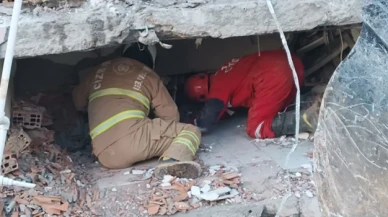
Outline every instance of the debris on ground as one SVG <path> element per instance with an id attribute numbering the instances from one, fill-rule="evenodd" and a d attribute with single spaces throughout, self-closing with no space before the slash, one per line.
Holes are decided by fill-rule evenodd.
<path id="1" fill-rule="evenodd" d="M 282 136 L 278 138 L 256 139 L 252 140 L 252 143 L 261 147 L 265 147 L 269 145 L 274 145 L 272 144 L 278 145 L 282 147 L 292 147 L 295 143 L 295 138 L 291 136 L 287 137 L 288 136 Z M 313 134 L 310 134 L 306 132 L 303 132 L 299 134 L 299 141 L 307 140 L 309 141 L 313 141 Z"/>
<path id="2" fill-rule="evenodd" d="M 22 102 L 15 102 L 13 116 L 14 124 L 10 130 L 3 157 L 2 172 L 6 177 L 16 180 L 36 184 L 35 189 L 27 189 L 16 186 L 2 186 L 0 192 L 1 204 L 5 209 L 6 213 L 13 216 L 44 216 L 49 215 L 72 216 L 90 216 L 97 214 L 94 210 L 92 199 L 94 195 L 92 187 L 82 183 L 90 183 L 89 181 L 77 175 L 83 172 L 80 168 L 74 168 L 72 159 L 66 152 L 54 144 L 54 132 L 43 127 L 44 123 L 44 109 L 40 109 L 36 106 Z M 39 111 L 42 116 L 34 116 L 35 119 L 30 119 L 26 122 L 24 118 L 27 113 L 31 116 Z"/>
<path id="3" fill-rule="evenodd" d="M 7 216 L 48 216 L 52 215 L 67 216 L 92 216 L 104 214 L 108 216 L 124 216 L 130 212 L 131 216 L 162 215 L 171 215 L 178 212 L 184 213 L 196 209 L 209 206 L 257 201 L 284 197 L 287 188 L 285 180 L 286 173 L 280 174 L 262 185 L 266 187 L 265 192 L 251 192 L 243 187 L 243 178 L 236 166 L 225 164 L 212 165 L 204 168 L 202 176 L 196 179 L 186 179 L 167 175 L 158 180 L 155 176 L 153 168 L 142 166 L 136 166 L 130 169 L 122 170 L 108 170 L 103 168 L 91 157 L 83 152 L 68 153 L 63 147 L 56 145 L 53 129 L 57 129 L 58 123 L 56 122 L 53 127 L 47 128 L 43 126 L 31 128 L 26 128 L 21 125 L 14 125 L 10 131 L 2 167 L 3 175 L 16 180 L 37 184 L 34 189 L 25 189 L 15 186 L 2 186 L 0 192 L 0 206 L 3 206 Z M 313 197 L 317 194 L 310 176 L 312 169 L 311 165 L 302 165 L 300 170 L 290 172 L 293 185 L 293 192 L 296 197 Z M 117 173 L 129 180 L 133 179 L 134 188 L 122 188 L 119 184 L 105 189 L 95 189 L 96 181 L 103 176 L 111 176 Z M 276 139 L 282 147 L 294 144 L 294 137 L 283 137 Z M 201 145 L 202 151 L 210 152 L 215 144 Z M 97 173 L 90 172 L 90 165 L 94 165 Z M 53 114 L 54 107 L 47 106 L 48 111 Z M 37 102 L 43 103 L 46 97 L 41 97 Z M 268 196 L 266 192 L 272 192 Z M 97 172 L 101 171 L 102 175 Z"/>
<path id="4" fill-rule="evenodd" d="M 212 147 L 213 143 L 212 145 L 208 145 L 200 144 L 198 151 L 200 152 L 209 153 L 207 152 L 212 152 L 213 146 Z"/>
<path id="5" fill-rule="evenodd" d="M 187 179 L 165 175 L 162 180 L 157 180 L 154 176 L 150 181 L 149 185 L 153 186 L 151 194 L 148 199 L 144 203 L 144 208 L 148 213 L 150 215 L 171 215 L 177 212 L 182 212 L 184 213 L 194 209 L 197 209 L 203 206 L 213 205 L 215 203 L 228 200 L 232 202 L 233 198 L 240 197 L 235 201 L 237 202 L 241 201 L 240 192 L 242 192 L 241 183 L 242 185 L 241 176 L 238 172 L 237 168 L 233 167 L 226 167 L 223 165 L 217 165 L 209 167 L 209 172 L 205 173 L 206 180 L 200 180 L 204 177 L 195 180 L 191 179 Z"/>
<path id="6" fill-rule="evenodd" d="M 281 198 L 287 194 L 288 185 L 286 179 L 287 181 L 287 176 L 291 176 L 289 178 L 291 185 L 291 192 L 299 199 L 303 194 L 310 198 L 314 197 L 316 194 L 316 190 L 315 183 L 312 176 L 312 164 L 303 164 L 300 168 L 289 171 L 289 173 L 283 170 L 279 172 L 277 178 L 269 181 L 270 182 L 266 183 L 268 189 L 272 189 L 272 199 L 277 199 Z"/>

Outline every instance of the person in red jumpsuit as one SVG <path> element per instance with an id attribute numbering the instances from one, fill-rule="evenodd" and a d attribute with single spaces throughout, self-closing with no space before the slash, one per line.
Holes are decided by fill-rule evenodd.
<path id="1" fill-rule="evenodd" d="M 245 107 L 249 108 L 246 129 L 248 135 L 253 138 L 272 138 L 295 133 L 295 111 L 283 112 L 285 108 L 294 102 L 296 95 L 296 89 L 292 73 L 284 50 L 276 50 L 274 51 L 266 51 L 245 56 L 241 58 L 236 58 L 231 60 L 226 63 L 213 75 L 202 73 L 194 75 L 187 80 L 185 86 L 185 92 L 192 99 L 199 102 L 205 102 L 204 106 L 195 120 L 193 121 L 204 133 L 210 131 L 229 108 Z M 317 115 L 307 115 L 307 112 L 301 110 L 300 132 L 314 132 L 316 127 Z M 292 58 L 298 75 L 300 87 L 303 83 L 304 75 L 304 67 L 300 59 L 293 55 Z"/>

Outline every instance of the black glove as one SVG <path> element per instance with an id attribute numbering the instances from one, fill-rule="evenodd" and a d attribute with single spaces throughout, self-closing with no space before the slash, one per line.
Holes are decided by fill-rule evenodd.
<path id="1" fill-rule="evenodd" d="M 218 120 L 218 118 L 225 106 L 223 102 L 221 100 L 217 99 L 209 99 L 201 110 L 198 118 L 196 119 L 194 124 L 202 131 L 200 132 L 206 133 L 210 131 L 216 124 Z"/>

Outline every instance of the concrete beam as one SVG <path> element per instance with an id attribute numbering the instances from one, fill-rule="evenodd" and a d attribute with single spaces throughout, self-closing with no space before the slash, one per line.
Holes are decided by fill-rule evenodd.
<path id="1" fill-rule="evenodd" d="M 59 10 L 39 7 L 24 9 L 19 22 L 18 40 L 16 46 L 16 57 L 22 57 L 37 56 L 51 54 L 55 54 L 93 49 L 125 42 L 138 41 L 139 32 L 144 30 L 146 25 L 155 31 L 161 40 L 183 38 L 191 38 L 206 37 L 223 38 L 272 33 L 277 31 L 271 16 L 268 11 L 265 0 L 151 0 L 147 1 L 135 0 L 117 0 L 113 3 L 105 0 L 90 0 L 75 8 L 63 8 Z M 297 31 L 313 29 L 318 26 L 355 24 L 361 22 L 361 0 L 340 1 L 336 0 L 272 0 L 277 14 L 284 31 Z M 0 21 L 4 20 L 0 26 L 6 27 L 10 22 L 12 8 L 2 5 L 0 9 Z M 0 48 L 0 57 L 4 56 L 5 47 L 3 44 Z"/>

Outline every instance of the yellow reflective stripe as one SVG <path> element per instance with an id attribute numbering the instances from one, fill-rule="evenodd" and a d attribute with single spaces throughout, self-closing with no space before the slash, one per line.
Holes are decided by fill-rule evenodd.
<path id="1" fill-rule="evenodd" d="M 190 138 L 194 138 L 193 139 L 197 144 L 197 148 L 199 145 L 200 141 L 197 135 L 194 133 L 190 131 L 184 130 L 182 130 L 181 133 L 180 132 L 178 136 L 182 136 L 186 135 L 192 137 Z"/>
<path id="2" fill-rule="evenodd" d="M 306 124 L 310 126 L 312 129 L 313 127 L 309 121 L 308 120 L 307 114 L 305 112 L 302 116 L 302 117 Z"/>
<path id="3" fill-rule="evenodd" d="M 101 123 L 93 129 L 90 133 L 91 138 L 93 139 L 113 126 L 118 123 L 124 120 L 132 118 L 143 118 L 145 117 L 145 113 L 143 111 L 139 110 L 128 110 L 119 113 L 113 116 Z"/>
<path id="4" fill-rule="evenodd" d="M 99 97 L 101 97 L 111 95 L 122 95 L 130 97 L 138 101 L 142 104 L 149 110 L 150 108 L 150 103 L 149 99 L 139 92 L 131 90 L 129 90 L 118 88 L 109 88 L 105 89 L 97 91 L 90 95 L 89 99 L 89 103 L 95 99 Z"/>
<path id="5" fill-rule="evenodd" d="M 183 144 L 189 148 L 189 149 L 193 154 L 194 156 L 196 152 L 196 150 L 192 144 L 193 143 L 189 140 L 184 138 L 180 138 L 178 137 L 172 142 L 175 143 L 179 143 Z"/>

